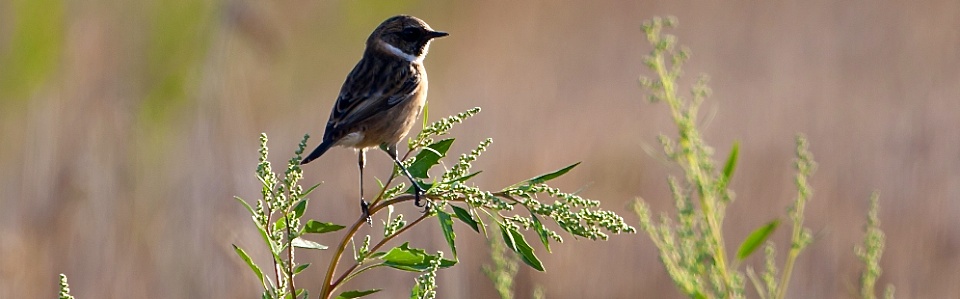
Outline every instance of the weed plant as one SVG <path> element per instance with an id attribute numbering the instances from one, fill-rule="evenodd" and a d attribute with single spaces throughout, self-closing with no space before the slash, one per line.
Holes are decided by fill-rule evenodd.
<path id="1" fill-rule="evenodd" d="M 482 190 L 469 182 L 481 171 L 471 171 L 471 164 L 492 144 L 490 139 L 483 140 L 470 152 L 462 155 L 439 175 L 432 178 L 428 172 L 446 158 L 454 138 L 436 139 L 447 134 L 452 127 L 479 112 L 478 107 L 424 126 L 422 131 L 408 142 L 408 152 L 403 158 L 406 167 L 426 190 L 425 196 L 430 202 L 429 209 L 410 218 L 393 210 L 392 205 L 406 203 L 414 199 L 413 190 L 402 183 L 392 184 L 399 173 L 399 167 L 383 182 L 377 196 L 370 202 L 370 216 L 387 214 L 382 222 L 382 236 L 356 235 L 366 218 L 360 216 L 348 226 L 304 218 L 310 195 L 319 188 L 319 183 L 305 189 L 299 184 L 303 174 L 300 163 L 309 135 L 303 138 L 281 177 L 274 172 L 268 159 L 267 135 L 261 134 L 257 176 L 262 184 L 260 199 L 252 202 L 236 198 L 245 206 L 271 255 L 271 271 L 265 271 L 242 249 L 234 245 L 235 251 L 246 263 L 263 289 L 262 298 L 308 298 L 303 282 L 296 281 L 295 276 L 308 268 L 311 264 L 298 264 L 295 258 L 300 250 L 334 250 L 333 258 L 325 267 L 318 298 L 334 298 L 334 293 L 346 282 L 370 270 L 384 268 L 421 273 L 411 291 L 410 298 L 432 298 L 436 296 L 438 270 L 456 265 L 458 258 L 454 218 L 476 233 L 498 235 L 506 248 L 515 253 L 520 261 L 541 272 L 546 270 L 522 231 L 532 231 L 549 253 L 551 242 L 563 242 L 562 236 L 547 223 L 551 222 L 568 235 L 593 240 L 607 240 L 608 233 L 619 234 L 636 232 L 618 214 L 599 208 L 600 202 L 562 191 L 545 183 L 575 168 L 578 163 L 520 182 L 497 191 Z M 441 252 L 429 253 L 410 244 L 411 240 L 403 240 L 404 233 L 431 219 L 436 219 L 448 245 L 451 259 Z M 309 239 L 312 235 L 340 232 L 339 241 L 332 248 Z M 356 298 L 379 292 L 377 288 L 342 291 L 335 298 Z M 397 246 L 388 245 L 403 242 Z"/>
<path id="2" fill-rule="evenodd" d="M 781 299 L 786 297 L 794 266 L 800 254 L 813 240 L 810 230 L 804 227 L 804 209 L 813 192 L 807 181 L 817 167 L 803 135 L 796 136 L 796 178 L 797 195 L 787 214 L 791 225 L 790 246 L 780 272 L 777 266 L 775 245 L 767 240 L 776 230 L 780 221 L 775 219 L 756 229 L 743 241 L 732 256 L 727 247 L 723 232 L 726 207 L 734 201 L 734 192 L 728 188 L 739 158 L 739 145 L 734 144 L 722 168 L 713 159 L 714 150 L 705 143 L 697 126 L 700 106 L 710 93 L 707 76 L 701 76 L 691 88 L 689 97 L 679 96 L 678 82 L 681 77 L 683 64 L 689 57 L 689 50 L 677 48 L 677 37 L 662 33 L 663 29 L 675 26 L 676 18 L 655 18 L 644 23 L 643 30 L 653 50 L 645 59 L 646 65 L 654 74 L 654 78 L 641 78 L 640 84 L 651 92 L 650 100 L 654 102 L 666 102 L 679 135 L 674 139 L 662 134 L 659 139 L 667 158 L 679 166 L 683 174 L 681 178 L 670 176 L 668 182 L 676 210 L 675 217 L 663 212 L 656 221 L 647 203 L 642 199 L 636 200 L 635 211 L 640 218 L 640 225 L 658 249 L 660 258 L 668 274 L 682 293 L 692 298 L 745 298 L 745 275 L 739 269 L 740 264 L 763 244 L 765 249 L 764 270 L 758 275 L 750 266 L 745 269 L 760 299 Z M 861 281 L 863 298 L 874 298 L 874 284 L 880 273 L 879 261 L 884 242 L 877 215 L 877 196 L 871 200 L 865 246 L 857 249 L 857 254 L 866 265 Z M 886 298 L 893 298 L 893 287 L 887 287 Z"/>

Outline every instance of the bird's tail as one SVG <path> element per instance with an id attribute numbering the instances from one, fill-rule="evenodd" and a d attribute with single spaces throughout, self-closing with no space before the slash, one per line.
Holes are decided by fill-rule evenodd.
<path id="1" fill-rule="evenodd" d="M 329 149 L 334 145 L 334 142 L 324 141 L 305 158 L 301 161 L 300 165 L 304 165 L 320 157 Z"/>

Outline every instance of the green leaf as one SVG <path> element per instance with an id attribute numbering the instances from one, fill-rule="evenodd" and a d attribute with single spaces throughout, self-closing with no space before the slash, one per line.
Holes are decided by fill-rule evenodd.
<path id="1" fill-rule="evenodd" d="M 401 245 L 393 248 L 380 258 L 386 262 L 402 264 L 413 264 L 421 262 L 426 254 L 424 250 L 420 249 L 413 249 L 409 248 L 409 242 L 406 242 Z"/>
<path id="2" fill-rule="evenodd" d="M 577 162 L 561 169 L 548 173 L 523 181 L 512 186 L 506 189 L 517 187 L 524 186 L 531 186 L 541 184 L 548 181 L 556 178 L 565 174 L 578 165 L 582 162 Z"/>
<path id="3" fill-rule="evenodd" d="M 450 247 L 452 254 L 453 252 L 454 259 L 457 259 L 457 253 L 455 245 L 455 233 L 453 229 L 453 222 L 451 218 L 450 214 L 447 213 L 438 209 L 437 214 L 440 224 L 442 230 L 445 238 L 447 242 Z"/>
<path id="4" fill-rule="evenodd" d="M 242 204 L 248 211 L 251 215 L 256 215 L 256 213 L 252 207 L 244 200 L 241 198 L 237 196 L 234 196 L 234 198 Z"/>
<path id="5" fill-rule="evenodd" d="M 307 206 L 307 199 L 303 198 L 296 203 L 293 209 L 294 213 L 294 218 L 299 219 L 304 213 Z"/>
<path id="6" fill-rule="evenodd" d="M 423 249 L 409 248 L 409 241 L 397 247 L 394 247 L 385 254 L 380 257 L 384 262 L 384 265 L 401 270 L 415 272 L 422 272 L 430 269 L 429 256 Z M 452 260 L 442 259 L 439 267 L 448 268 L 458 263 Z"/>
<path id="7" fill-rule="evenodd" d="M 442 269 L 451 267 L 457 264 L 458 262 L 459 261 L 446 259 L 441 259 L 439 267 L 440 268 Z M 429 264 L 425 270 L 429 270 L 430 266 Z"/>
<path id="8" fill-rule="evenodd" d="M 453 208 L 455 214 L 456 214 L 458 219 L 468 225 L 477 232 L 479 233 L 479 229 L 478 224 L 467 210 L 453 205 L 449 205 Z"/>
<path id="9" fill-rule="evenodd" d="M 739 150 L 739 143 L 735 142 L 728 157 L 723 170 L 723 175 L 721 180 L 722 188 L 726 188 L 730 181 L 735 170 L 736 164 L 738 160 Z"/>
<path id="10" fill-rule="evenodd" d="M 304 228 L 304 233 L 314 233 L 319 234 L 331 232 L 339 230 L 345 228 L 345 226 L 335 224 L 326 222 L 320 222 L 313 220 L 308 220 Z"/>
<path id="11" fill-rule="evenodd" d="M 384 189 L 385 187 L 385 186 L 381 180 L 379 178 L 375 177 L 376 182 L 377 181 L 379 189 Z"/>
<path id="12" fill-rule="evenodd" d="M 250 212 L 251 216 L 254 216 L 254 223 L 258 230 L 264 242 L 271 245 L 271 240 L 268 235 L 266 229 L 257 222 L 255 216 L 258 214 L 254 210 L 246 201 L 239 197 L 235 196 L 234 198 L 238 201 Z"/>
<path id="13" fill-rule="evenodd" d="M 779 225 L 780 220 L 774 220 L 759 228 L 752 232 L 743 242 L 740 246 L 737 252 L 737 260 L 743 260 L 755 251 L 765 241 L 766 241 Z"/>
<path id="14" fill-rule="evenodd" d="M 419 299 L 423 297 L 424 290 L 422 288 L 420 283 L 416 283 L 411 291 L 411 296 L 408 298 L 413 299 Z"/>
<path id="15" fill-rule="evenodd" d="M 293 294 L 286 294 L 284 298 L 292 299 L 299 298 L 306 298 L 308 297 L 307 292 L 305 289 L 298 289 L 295 291 L 296 293 L 295 297 Z"/>
<path id="16" fill-rule="evenodd" d="M 482 171 L 478 171 L 461 177 L 450 180 L 448 183 L 457 182 L 464 182 L 477 175 L 481 173 L 482 173 Z"/>
<path id="17" fill-rule="evenodd" d="M 273 227 L 274 227 L 273 231 L 280 231 L 286 228 L 287 227 L 287 223 L 285 220 L 285 218 L 281 218 L 274 222 Z"/>
<path id="18" fill-rule="evenodd" d="M 380 289 L 372 289 L 368 290 L 357 290 L 347 291 L 340 294 L 335 298 L 337 299 L 347 299 L 358 298 L 375 293 L 376 293 L 382 290 Z"/>
<path id="19" fill-rule="evenodd" d="M 545 248 L 548 252 L 552 252 L 549 245 L 549 236 L 545 228 L 542 223 L 535 214 L 531 213 L 533 221 L 533 226 L 535 230 L 539 236 L 541 241 Z"/>
<path id="20" fill-rule="evenodd" d="M 293 274 L 298 274 L 310 266 L 310 263 L 305 263 L 307 264 L 303 264 L 299 265 L 294 269 Z"/>
<path id="21" fill-rule="evenodd" d="M 533 268 L 539 271 L 545 271 L 542 264 L 539 259 L 535 256 L 533 248 L 528 245 L 521 233 L 514 229 L 510 229 L 503 225 L 500 225 L 502 236 L 507 246 L 512 250 L 520 255 L 522 261 Z"/>
<path id="22" fill-rule="evenodd" d="M 232 244 L 236 252 L 240 257 L 251 269 L 258 278 L 262 285 L 266 288 L 266 284 L 264 282 L 263 272 L 261 270 L 252 260 L 246 252 L 237 246 Z"/>
<path id="23" fill-rule="evenodd" d="M 426 128 L 429 124 L 428 120 L 429 118 L 429 102 L 425 103 L 423 108 L 422 111 L 422 128 Z"/>
<path id="24" fill-rule="evenodd" d="M 320 182 L 307 189 L 306 191 L 301 194 L 301 197 L 306 197 L 322 184 L 324 182 Z"/>
<path id="25" fill-rule="evenodd" d="M 483 233 L 484 237 L 489 237 L 486 224 L 484 222 L 483 217 L 481 217 L 478 215 L 479 216 L 474 219 L 477 220 L 479 228 L 483 230 Z"/>
<path id="26" fill-rule="evenodd" d="M 421 150 L 417 155 L 414 163 L 406 168 L 414 178 L 429 178 L 427 173 L 430 168 L 438 164 L 440 159 L 444 157 L 455 139 L 450 139 L 445 139 L 432 143 Z"/>
<path id="27" fill-rule="evenodd" d="M 308 240 L 300 238 L 296 238 L 291 241 L 291 245 L 295 247 L 309 249 L 313 249 L 324 250 L 328 248 L 327 246 Z"/>
<path id="28" fill-rule="evenodd" d="M 516 243 L 514 239 L 513 238 L 512 234 L 509 233 L 507 228 L 503 225 L 499 225 L 502 237 L 507 247 L 516 252 L 517 251 L 516 247 Z"/>

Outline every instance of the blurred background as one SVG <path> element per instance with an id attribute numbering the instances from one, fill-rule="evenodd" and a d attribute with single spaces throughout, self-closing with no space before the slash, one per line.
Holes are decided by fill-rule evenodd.
<path id="1" fill-rule="evenodd" d="M 714 94 L 703 109 L 704 134 L 722 160 L 735 140 L 741 143 L 740 165 L 732 186 L 738 195 L 725 224 L 728 246 L 735 247 L 751 230 L 776 217 L 783 219 L 796 191 L 793 182 L 794 134 L 806 133 L 819 167 L 811 182 L 816 191 L 807 208 L 806 221 L 816 240 L 801 256 L 791 284 L 790 298 L 855 298 L 861 266 L 852 249 L 862 240 L 868 199 L 872 191 L 880 191 L 882 228 L 888 234 L 880 286 L 893 283 L 899 298 L 956 298 L 960 296 L 960 69 L 960 1 L 749 3 L 677 1 L 510 1 L 454 2 L 186 0 L 176 1 L 111 1 L 1 0 L 0 13 L 0 298 L 50 298 L 56 293 L 57 273 L 66 273 L 77 298 L 259 298 L 258 282 L 229 246 L 240 244 L 265 266 L 268 258 L 245 210 L 231 197 L 258 198 L 260 185 L 254 175 L 259 132 L 268 133 L 274 169 L 282 169 L 304 133 L 319 137 L 343 79 L 360 57 L 366 37 L 384 18 L 401 13 L 416 15 L 451 36 L 434 42 L 426 62 L 431 78 L 429 117 L 434 119 L 479 106 L 482 113 L 451 131 L 458 142 L 450 152 L 463 153 L 488 136 L 495 142 L 474 166 L 485 171 L 474 181 L 483 188 L 494 189 L 579 161 L 584 163 L 554 185 L 599 200 L 637 226 L 628 203 L 641 196 L 657 211 L 673 210 L 665 178 L 679 171 L 662 159 L 655 136 L 676 134 L 663 104 L 649 104 L 636 79 L 647 72 L 641 58 L 650 50 L 640 29 L 642 21 L 657 15 L 677 15 L 681 26 L 672 32 L 694 53 L 686 68 L 688 82 L 699 73 L 709 73 Z M 529 298 L 534 285 L 544 286 L 548 298 L 680 298 L 645 234 L 614 236 L 607 243 L 568 239 L 550 254 L 536 247 L 548 270 L 543 274 L 522 266 L 518 278 L 518 298 Z M 326 182 L 314 194 L 307 217 L 346 224 L 357 216 L 355 153 L 339 148 L 306 168 L 305 185 Z M 484 238 L 457 224 L 461 265 L 441 272 L 439 298 L 493 298 L 493 287 L 479 269 L 490 262 Z M 386 288 L 373 298 L 406 297 L 416 274 L 377 270 L 347 285 L 348 289 Z M 407 236 L 430 252 L 446 248 L 439 228 L 427 225 Z M 392 167 L 386 155 L 372 154 L 367 172 L 382 179 Z M 308 269 L 297 284 L 317 293 L 321 270 Z M 326 264 L 330 254 L 299 254 L 300 261 Z M 785 253 L 787 229 L 774 238 Z M 334 243 L 333 235 L 316 239 L 321 243 Z M 413 207 L 399 206 L 399 211 L 417 213 Z"/>

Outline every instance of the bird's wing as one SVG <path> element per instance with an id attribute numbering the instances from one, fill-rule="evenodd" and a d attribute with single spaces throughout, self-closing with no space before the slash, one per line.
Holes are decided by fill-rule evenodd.
<path id="1" fill-rule="evenodd" d="M 330 116 L 324 135 L 324 140 L 332 138 L 338 138 L 354 129 L 354 126 L 377 114 L 409 100 L 416 94 L 421 78 L 418 73 L 402 66 L 392 71 L 379 70 L 375 72 L 368 72 L 360 71 L 363 67 L 361 62 L 346 80 Z"/>

